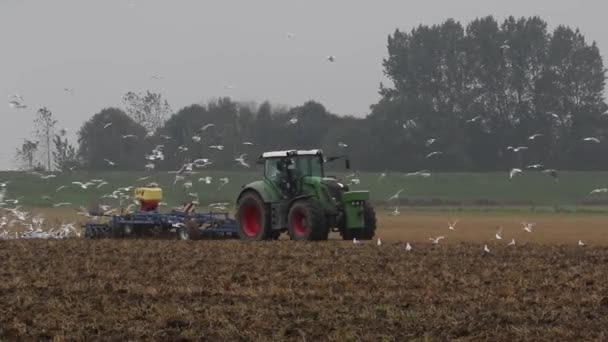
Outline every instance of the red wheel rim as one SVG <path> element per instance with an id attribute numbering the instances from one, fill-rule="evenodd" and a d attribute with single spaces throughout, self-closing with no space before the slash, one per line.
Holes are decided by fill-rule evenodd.
<path id="1" fill-rule="evenodd" d="M 254 205 L 246 205 L 243 209 L 240 219 L 241 226 L 244 233 L 246 235 L 249 237 L 254 237 L 258 235 L 261 229 L 260 220 L 260 211 L 258 207 Z"/>
<path id="2" fill-rule="evenodd" d="M 292 215 L 292 228 L 294 233 L 301 236 L 306 234 L 307 230 L 307 225 L 306 218 L 305 214 L 303 210 L 295 210 L 293 214 Z"/>

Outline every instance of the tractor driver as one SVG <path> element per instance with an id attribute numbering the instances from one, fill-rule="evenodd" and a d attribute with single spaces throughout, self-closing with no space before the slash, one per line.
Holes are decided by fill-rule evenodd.
<path id="1" fill-rule="evenodd" d="M 281 158 L 277 163 L 277 167 L 278 173 L 277 182 L 279 186 L 285 194 L 287 194 L 291 197 L 295 196 L 297 191 L 297 186 L 296 182 L 298 178 L 298 171 L 295 167 L 294 161 L 290 158 Z"/>

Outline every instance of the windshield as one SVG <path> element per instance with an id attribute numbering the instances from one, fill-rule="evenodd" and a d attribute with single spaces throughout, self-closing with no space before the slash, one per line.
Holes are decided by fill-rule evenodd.
<path id="1" fill-rule="evenodd" d="M 298 156 L 290 158 L 293 163 L 290 167 L 293 168 L 298 176 L 305 176 L 322 177 L 324 176 L 322 160 L 320 156 Z M 280 158 L 271 158 L 266 160 L 265 165 L 265 175 L 268 179 L 277 180 L 280 173 L 277 167 L 277 164 Z"/>
<path id="2" fill-rule="evenodd" d="M 321 161 L 321 157 L 317 156 L 300 156 L 296 158 L 292 158 L 295 160 L 295 168 L 300 171 L 301 175 L 304 176 L 323 177 L 323 166 Z"/>

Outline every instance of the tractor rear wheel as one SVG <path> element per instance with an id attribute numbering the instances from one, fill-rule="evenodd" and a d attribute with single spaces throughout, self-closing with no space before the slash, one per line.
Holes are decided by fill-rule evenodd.
<path id="1" fill-rule="evenodd" d="M 316 202 L 308 200 L 299 200 L 292 204 L 288 214 L 288 231 L 289 235 L 292 240 L 328 240 L 329 228 L 326 218 L 322 209 Z"/>
<path id="2" fill-rule="evenodd" d="M 239 236 L 241 240 L 255 241 L 264 240 L 269 237 L 269 210 L 258 194 L 252 191 L 243 194 L 238 201 L 236 214 L 237 230 Z"/>
<path id="3" fill-rule="evenodd" d="M 354 238 L 361 240 L 371 240 L 375 235 L 376 228 L 377 224 L 376 214 L 374 209 L 370 203 L 365 202 L 363 207 L 364 223 L 364 227 L 359 229 L 349 229 L 345 228 L 342 233 L 342 238 L 345 240 L 351 240 Z"/>

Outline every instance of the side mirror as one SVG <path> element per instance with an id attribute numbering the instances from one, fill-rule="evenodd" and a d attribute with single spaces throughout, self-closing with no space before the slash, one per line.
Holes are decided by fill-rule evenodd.
<path id="1" fill-rule="evenodd" d="M 345 160 L 345 165 L 346 169 L 350 169 L 350 161 L 347 157 Z"/>

